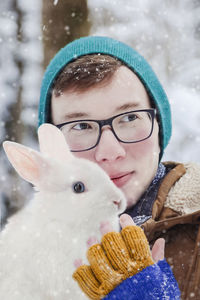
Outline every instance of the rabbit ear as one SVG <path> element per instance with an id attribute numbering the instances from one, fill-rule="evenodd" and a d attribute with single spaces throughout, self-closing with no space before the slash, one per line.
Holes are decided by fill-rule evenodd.
<path id="1" fill-rule="evenodd" d="M 67 143 L 63 134 L 57 127 L 51 124 L 45 123 L 40 126 L 38 130 L 38 135 L 41 153 L 42 153 L 50 157 L 55 158 L 61 160 L 68 160 L 72 158 L 73 156 L 68 147 Z"/>
<path id="2" fill-rule="evenodd" d="M 46 160 L 40 153 L 22 145 L 14 142 L 5 141 L 3 144 L 4 149 L 9 160 L 13 166 L 22 178 L 31 183 L 37 186 L 38 184 L 41 180 L 41 175 L 48 172 L 48 166 L 49 166 Z"/>

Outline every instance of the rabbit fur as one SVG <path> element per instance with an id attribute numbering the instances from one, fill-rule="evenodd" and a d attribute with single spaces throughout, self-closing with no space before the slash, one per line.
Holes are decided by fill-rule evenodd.
<path id="1" fill-rule="evenodd" d="M 19 144 L 5 141 L 3 145 L 8 158 L 21 177 L 33 184 L 36 191 L 32 200 L 21 210 L 10 218 L 0 237 L 0 300 L 69 300 L 88 299 L 80 290 L 77 283 L 71 278 L 75 269 L 72 262 L 76 259 L 81 257 L 86 264 L 86 242 L 89 237 L 95 235 L 100 239 L 99 227 L 101 222 L 109 221 L 115 230 L 119 231 L 118 215 L 124 211 L 126 206 L 125 198 L 121 191 L 117 188 L 106 173 L 96 164 L 87 160 L 75 157 L 69 150 L 63 135 L 54 125 L 44 124 L 38 130 L 39 143 L 41 153 Z M 75 182 L 81 182 L 86 188 L 83 192 L 77 193 L 73 190 Z"/>

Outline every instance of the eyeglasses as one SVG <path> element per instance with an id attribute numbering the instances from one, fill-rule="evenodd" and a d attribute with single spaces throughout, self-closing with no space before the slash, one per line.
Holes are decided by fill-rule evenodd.
<path id="1" fill-rule="evenodd" d="M 139 110 L 131 111 L 119 114 L 107 119 L 103 120 L 90 120 L 92 119 L 84 120 L 77 120 L 56 125 L 63 133 L 65 137 L 71 151 L 74 152 L 80 152 L 89 150 L 97 146 L 100 140 L 102 132 L 102 127 L 108 125 L 110 126 L 110 128 L 117 140 L 123 143 L 135 143 L 140 142 L 149 138 L 153 132 L 154 120 L 156 113 L 156 109 L 145 109 Z"/>

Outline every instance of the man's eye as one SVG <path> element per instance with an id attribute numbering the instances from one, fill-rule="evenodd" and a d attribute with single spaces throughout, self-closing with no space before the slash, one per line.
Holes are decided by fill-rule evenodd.
<path id="1" fill-rule="evenodd" d="M 83 130 L 90 129 L 91 128 L 90 124 L 86 123 L 79 123 L 75 124 L 72 128 L 72 129 L 79 130 Z"/>
<path id="2" fill-rule="evenodd" d="M 137 119 L 137 115 L 135 114 L 128 114 L 130 115 L 126 115 L 121 118 L 121 122 L 129 122 L 133 121 Z"/>

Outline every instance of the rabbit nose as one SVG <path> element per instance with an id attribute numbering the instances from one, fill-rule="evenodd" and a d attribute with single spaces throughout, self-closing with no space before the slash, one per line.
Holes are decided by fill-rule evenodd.
<path id="1" fill-rule="evenodd" d="M 116 198 L 113 202 L 113 204 L 116 206 L 119 213 L 123 213 L 125 210 L 127 206 L 126 201 L 126 200 L 123 196 L 121 197 L 120 198 L 116 200 Z"/>
<path id="2" fill-rule="evenodd" d="M 121 202 L 122 202 L 120 198 L 119 200 L 116 200 L 112 202 L 117 206 L 118 210 L 119 210 L 121 206 Z"/>

